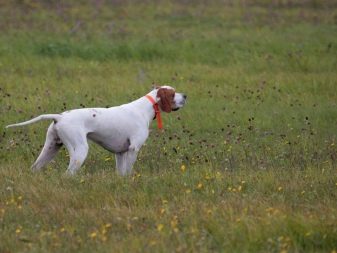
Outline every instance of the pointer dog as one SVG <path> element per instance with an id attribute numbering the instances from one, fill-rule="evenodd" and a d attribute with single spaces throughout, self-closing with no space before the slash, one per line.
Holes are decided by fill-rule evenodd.
<path id="1" fill-rule="evenodd" d="M 64 112 L 60 114 L 45 114 L 24 122 L 7 126 L 6 128 L 11 127 L 27 125 L 42 120 L 53 120 L 48 129 L 45 144 L 38 158 L 32 166 L 33 171 L 38 171 L 49 162 L 50 162 L 64 143 L 70 155 L 70 162 L 66 173 L 74 175 L 83 163 L 87 156 L 88 152 L 88 147 L 87 138 L 100 145 L 104 148 L 114 153 L 116 157 L 116 167 L 121 175 L 125 175 L 131 172 L 132 167 L 136 160 L 138 152 L 148 137 L 149 133 L 149 125 L 155 116 L 160 117 L 160 111 L 156 112 L 154 108 L 159 105 L 160 110 L 168 113 L 183 107 L 186 101 L 186 95 L 180 93 L 176 93 L 174 88 L 167 86 L 161 86 L 151 91 L 147 95 L 127 104 L 109 108 L 93 108 L 77 109 Z"/>

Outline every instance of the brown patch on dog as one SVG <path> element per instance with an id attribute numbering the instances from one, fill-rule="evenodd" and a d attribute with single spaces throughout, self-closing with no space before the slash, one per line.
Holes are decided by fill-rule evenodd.
<path id="1" fill-rule="evenodd" d="M 163 111 L 168 113 L 172 111 L 172 106 L 174 102 L 175 91 L 172 89 L 163 88 L 159 88 L 159 89 L 157 93 L 157 97 L 161 98 L 160 99 L 158 103 L 162 111 Z"/>

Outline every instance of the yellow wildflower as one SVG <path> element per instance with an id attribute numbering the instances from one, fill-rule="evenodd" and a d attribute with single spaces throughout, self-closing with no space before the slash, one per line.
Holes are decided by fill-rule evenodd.
<path id="1" fill-rule="evenodd" d="M 207 174 L 205 177 L 206 180 L 210 180 L 211 178 L 212 177 Z"/>
<path id="2" fill-rule="evenodd" d="M 108 231 L 104 226 L 101 231 L 101 232 L 104 236 Z"/>
<path id="3" fill-rule="evenodd" d="M 107 223 L 103 226 L 105 226 L 105 228 L 109 228 L 113 225 L 111 223 Z"/>
<path id="4" fill-rule="evenodd" d="M 163 224 L 158 224 L 157 227 L 157 231 L 161 232 L 163 230 L 164 226 Z"/>
<path id="5" fill-rule="evenodd" d="M 92 239 L 95 239 L 97 237 L 97 233 L 95 232 L 91 232 L 93 233 L 90 233 L 89 237 Z"/>
<path id="6" fill-rule="evenodd" d="M 176 216 L 174 216 L 170 223 L 172 228 L 175 228 L 177 226 L 178 222 L 178 217 Z"/>
<path id="7" fill-rule="evenodd" d="M 218 170 L 215 174 L 215 178 L 219 180 L 220 179 L 222 179 L 222 175 Z"/>

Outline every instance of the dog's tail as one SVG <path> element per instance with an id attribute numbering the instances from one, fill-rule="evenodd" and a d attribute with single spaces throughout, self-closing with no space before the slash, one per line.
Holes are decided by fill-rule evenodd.
<path id="1" fill-rule="evenodd" d="M 22 126 L 34 123 L 41 120 L 54 120 L 56 123 L 61 117 L 61 115 L 59 114 L 44 114 L 30 120 L 23 122 L 15 124 L 12 124 L 5 127 L 7 128 L 21 126 Z"/>

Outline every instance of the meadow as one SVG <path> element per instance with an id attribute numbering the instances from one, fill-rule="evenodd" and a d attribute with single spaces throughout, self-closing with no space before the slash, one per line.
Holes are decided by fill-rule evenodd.
<path id="1" fill-rule="evenodd" d="M 87 1 L 20 0 L 0 2 L 0 252 L 284 252 L 337 252 L 337 5 L 333 0 L 273 1 L 258 0 L 236 1 L 140 1 L 98 0 Z M 82 107 L 107 107 L 126 103 L 146 94 L 154 84 L 168 84 L 188 95 L 188 103 L 183 109 L 163 116 L 165 131 L 159 132 L 153 122 L 149 139 L 141 150 L 132 176 L 122 177 L 115 172 L 114 155 L 91 143 L 88 159 L 75 177 L 64 176 L 69 158 L 64 148 L 42 173 L 32 173 L 30 167 L 41 150 L 49 122 L 41 122 L 25 127 L 5 130 L 5 125 L 26 120 L 43 113 L 55 113 Z"/>

